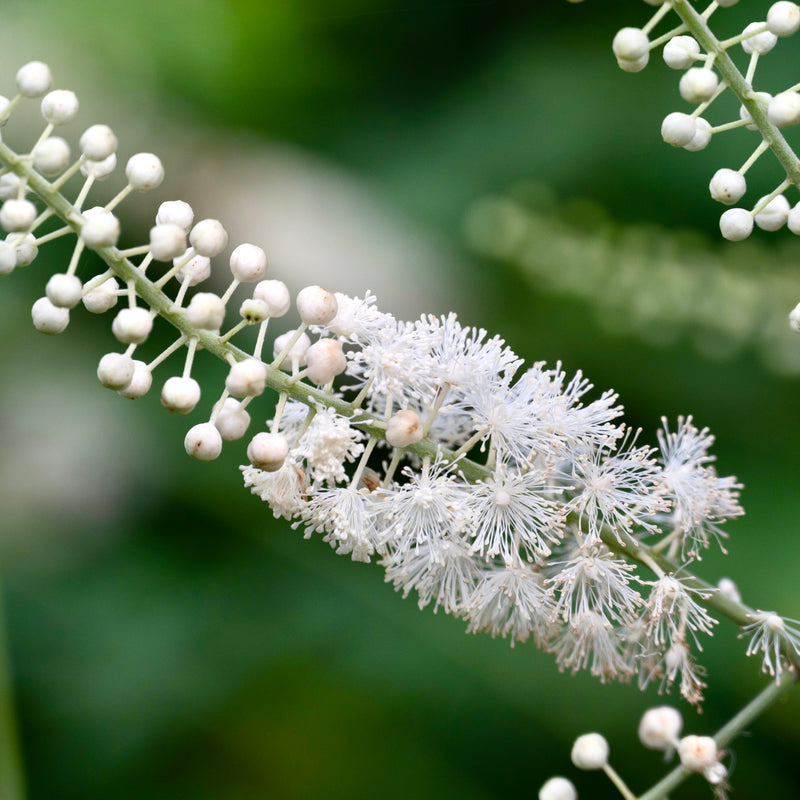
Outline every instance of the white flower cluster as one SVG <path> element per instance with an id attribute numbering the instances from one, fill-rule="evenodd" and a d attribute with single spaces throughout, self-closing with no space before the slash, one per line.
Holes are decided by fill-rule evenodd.
<path id="1" fill-rule="evenodd" d="M 243 466 L 246 483 L 280 515 L 359 561 L 378 557 L 390 582 L 405 595 L 416 590 L 421 608 L 429 604 L 467 620 L 468 630 L 523 641 L 530 639 L 554 654 L 561 669 L 588 669 L 602 679 L 639 677 L 643 685 L 657 677 L 667 687 L 677 680 L 685 697 L 698 702 L 702 685 L 688 646 L 698 633 L 710 633 L 714 623 L 682 581 L 661 571 L 654 582 L 635 576 L 632 565 L 611 550 L 615 543 L 659 536 L 663 547 L 685 559 L 694 558 L 721 534 L 720 523 L 741 513 L 735 479 L 718 477 L 707 451 L 713 438 L 683 418 L 673 432 L 664 423 L 659 450 L 638 444 L 636 433 L 617 421 L 622 411 L 612 391 L 587 402 L 591 384 L 579 373 L 570 380 L 559 364 L 553 370 L 540 363 L 526 369 L 501 339 L 461 325 L 454 315 L 402 322 L 377 311 L 370 296 L 362 300 L 335 295 L 340 312 L 322 329 L 322 340 L 341 342 L 347 355 L 343 381 L 374 424 L 385 427 L 385 436 L 358 430 L 359 412 L 347 416 L 290 399 L 271 423 L 270 437 L 280 436 L 289 446 L 279 467 Z"/>
<path id="2" fill-rule="evenodd" d="M 689 113 L 678 111 L 668 114 L 662 123 L 661 134 L 666 143 L 692 151 L 703 150 L 714 135 L 740 127 L 760 132 L 760 143 L 738 169 L 722 168 L 713 175 L 709 187 L 712 198 L 726 205 L 736 205 L 747 190 L 746 173 L 766 150 L 772 149 L 784 164 L 796 165 L 797 161 L 779 130 L 800 124 L 800 85 L 794 85 L 776 94 L 754 90 L 753 83 L 759 59 L 775 47 L 779 38 L 790 36 L 800 30 L 800 7 L 796 3 L 780 0 L 769 7 L 765 21 L 751 22 L 740 34 L 720 42 L 708 29 L 708 20 L 716 8 L 734 6 L 738 0 L 720 0 L 700 15 L 687 2 L 680 5 L 684 23 L 660 37 L 650 40 L 651 31 L 673 8 L 672 2 L 652 3 L 660 6 L 644 28 L 622 28 L 613 39 L 613 50 L 621 69 L 636 73 L 647 65 L 651 49 L 663 45 L 663 59 L 670 68 L 683 72 L 678 85 L 681 97 L 696 108 Z M 721 234 L 728 240 L 737 241 L 747 238 L 755 226 L 773 232 L 786 225 L 794 234 L 800 234 L 800 202 L 793 207 L 783 193 L 797 182 L 797 170 L 790 167 L 788 177 L 769 194 L 761 198 L 750 208 L 735 207 L 724 212 L 720 219 Z M 738 119 L 713 125 L 703 116 L 712 103 L 730 87 L 742 101 Z M 730 58 L 729 50 L 738 44 L 749 58 L 745 75 L 739 73 Z M 694 36 L 688 34 L 686 18 L 692 19 Z"/>
<path id="3" fill-rule="evenodd" d="M 140 398 L 151 388 L 154 369 L 185 347 L 182 368 L 162 383 L 161 402 L 170 411 L 186 415 L 199 404 L 202 389 L 190 371 L 200 348 L 228 362 L 230 370 L 206 420 L 186 433 L 185 451 L 202 461 L 218 457 L 224 442 L 243 438 L 251 424 L 249 404 L 271 387 L 279 396 L 272 421 L 248 440 L 244 482 L 279 515 L 358 561 L 379 559 L 395 588 L 465 620 L 470 631 L 534 642 L 554 654 L 560 669 L 588 669 L 603 680 L 638 677 L 640 684 L 678 685 L 688 701 L 699 702 L 704 684 L 690 648 L 716 624 L 701 604 L 709 594 L 652 557 L 661 552 L 685 564 L 722 537 L 723 521 L 741 514 L 736 480 L 717 476 L 709 451 L 713 438 L 687 418 L 658 432 L 658 449 L 638 443 L 638 434 L 619 421 L 623 410 L 610 390 L 590 400 L 591 385 L 583 376 L 540 363 L 527 368 L 500 338 L 461 324 L 454 314 L 405 322 L 378 310 L 370 292 L 357 299 L 309 285 L 294 298 L 300 324 L 273 341 L 271 362 L 262 358 L 269 320 L 286 315 L 292 303 L 286 284 L 266 277 L 267 255 L 255 244 L 240 244 L 229 253 L 230 284 L 222 294 L 191 290 L 211 275 L 211 261 L 226 251 L 229 237 L 217 219 L 195 222 L 192 209 L 181 200 L 161 203 L 147 244 L 121 251 L 116 246 L 120 227 L 112 211 L 130 192 L 154 188 L 164 178 L 160 161 L 151 154 L 136 154 L 127 162 L 125 187 L 105 206 L 81 210 L 95 181 L 112 173 L 117 138 L 106 125 L 92 125 L 80 138 L 81 155 L 69 165 L 69 145 L 47 146 L 63 154 L 57 164 L 36 158 L 55 126 L 73 118 L 78 104 L 73 92 L 50 91 L 50 69 L 36 61 L 18 71 L 16 97 L 0 101 L 2 123 L 25 97 L 40 97 L 46 128 L 32 149 L 20 156 L 0 141 L 0 222 L 8 233 L 0 248 L 4 275 L 32 263 L 41 244 L 63 235 L 78 237 L 66 271 L 52 276 L 32 311 L 34 326 L 46 333 L 61 333 L 79 302 L 96 314 L 113 309 L 121 296 L 128 301 L 110 325 L 123 350 L 102 356 L 97 373 L 102 384 L 128 398 Z M 178 339 L 148 361 L 133 357 L 145 346 L 157 316 L 179 329 Z M 750 651 L 763 651 L 776 674 L 782 664 L 771 621 L 772 639 L 759 627 Z M 92 249 L 109 268 L 81 281 L 81 253 Z M 242 284 L 253 288 L 239 306 L 239 321 L 221 333 L 233 295 Z M 657 577 L 646 581 L 620 553 L 632 550 Z M 229 341 L 251 325 L 258 329 L 249 353 Z M 60 191 L 79 171 L 85 179 L 72 202 Z M 37 229 L 52 216 L 64 225 L 43 234 Z"/>

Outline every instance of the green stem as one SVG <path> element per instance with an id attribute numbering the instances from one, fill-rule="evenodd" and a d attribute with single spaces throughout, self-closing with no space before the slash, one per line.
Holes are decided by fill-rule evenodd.
<path id="1" fill-rule="evenodd" d="M 688 0 L 674 0 L 673 8 L 690 32 L 708 54 L 712 54 L 716 57 L 715 64 L 722 77 L 748 111 L 764 140 L 769 146 L 784 169 L 789 180 L 796 186 L 800 186 L 800 162 L 781 132 L 776 126 L 769 121 L 765 108 L 756 101 L 751 87 L 709 27 L 707 20 L 696 11 Z"/>
<path id="2" fill-rule="evenodd" d="M 725 725 L 715 734 L 714 738 L 718 747 L 722 748 L 747 726 L 759 716 L 780 697 L 792 689 L 797 679 L 797 674 L 793 669 L 789 669 L 776 681 L 772 681 L 747 705 L 742 709 Z M 660 800 L 689 777 L 692 773 L 680 766 L 674 769 L 660 781 L 639 797 L 639 800 Z"/>
<path id="3" fill-rule="evenodd" d="M 136 292 L 157 314 L 184 334 L 187 340 L 195 339 L 203 348 L 227 363 L 231 357 L 237 361 L 252 357 L 247 353 L 226 341 L 223 337 L 213 332 L 196 328 L 187 321 L 183 310 L 175 308 L 174 304 L 161 290 L 157 282 L 151 281 L 114 246 L 93 250 L 124 283 L 133 283 Z M 379 417 L 363 410 L 350 403 L 302 382 L 291 380 L 290 376 L 267 364 L 266 385 L 279 394 L 284 394 L 310 406 L 333 407 L 340 416 L 359 418 L 351 424 L 376 438 L 385 438 L 385 421 Z M 10 170 L 26 180 L 28 187 L 79 236 L 85 219 L 57 189 L 0 140 L 0 163 L 6 164 Z M 434 458 L 438 456 L 446 460 L 454 460 L 454 455 L 428 439 L 405 448 L 422 457 Z M 486 477 L 490 471 L 485 466 L 462 458 L 458 468 L 466 480 L 473 481 Z"/>
<path id="4" fill-rule="evenodd" d="M 14 699 L 10 660 L 8 656 L 8 641 L 3 604 L 2 591 L 0 586 L 0 800 L 24 800 L 25 791 L 14 706 Z"/>

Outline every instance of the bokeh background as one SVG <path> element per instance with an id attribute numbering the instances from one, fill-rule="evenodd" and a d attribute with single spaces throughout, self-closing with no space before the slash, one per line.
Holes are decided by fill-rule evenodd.
<path id="1" fill-rule="evenodd" d="M 735 577 L 748 603 L 800 617 L 797 546 L 800 340 L 787 333 L 784 316 L 800 298 L 800 250 L 789 234 L 761 234 L 736 247 L 721 244 L 706 181 L 719 166 L 739 166 L 755 145 L 754 135 L 738 130 L 696 155 L 664 146 L 658 132 L 663 115 L 682 108 L 675 75 L 656 58 L 640 76 L 620 73 L 609 50 L 618 27 L 643 24 L 649 8 L 638 2 L 471 2 L 400 0 L 81 1 L 5 0 L 0 15 L 0 92 L 11 95 L 17 66 L 36 57 L 50 62 L 59 87 L 77 90 L 85 113 L 64 134 L 73 140 L 92 122 L 108 122 L 119 132 L 121 158 L 144 149 L 161 154 L 169 177 L 158 191 L 123 205 L 125 245 L 143 242 L 158 201 L 180 197 L 229 226 L 233 242 L 254 241 L 270 253 L 273 273 L 295 289 L 313 281 L 351 293 L 375 290 L 383 307 L 406 317 L 456 310 L 462 319 L 501 333 L 522 356 L 583 370 L 600 390 L 613 386 L 650 442 L 662 415 L 692 414 L 716 433 L 719 471 L 743 480 L 746 517 L 730 525 L 729 557 L 711 551 L 698 570 L 707 578 Z M 99 355 L 115 347 L 107 321 L 77 312 L 63 337 L 45 338 L 31 329 L 29 311 L 50 272 L 63 269 L 70 250 L 51 245 L 31 267 L 2 280 L 0 294 L 0 553 L 20 727 L 31 800 L 326 798 L 533 798 L 545 777 L 568 773 L 586 798 L 615 797 L 603 776 L 577 773 L 568 760 L 577 734 L 600 729 L 611 741 L 612 763 L 638 792 L 668 768 L 635 737 L 640 714 L 663 697 L 564 673 L 534 648 L 464 634 L 462 623 L 418 608 L 384 585 L 381 569 L 338 558 L 321 540 L 306 541 L 240 486 L 244 447 L 229 446 L 220 461 L 204 466 L 184 457 L 181 438 L 207 407 L 188 419 L 168 417 L 154 393 L 134 404 L 100 388 L 93 375 Z M 797 797 L 798 697 L 766 713 L 731 749 L 734 797 Z M 704 654 L 710 687 L 702 716 L 675 699 L 691 732 L 711 733 L 767 680 L 725 621 Z M 763 60 L 761 88 L 776 91 L 792 83 L 798 45 L 789 39 Z M 752 198 L 771 189 L 779 172 L 764 159 L 754 170 Z M 719 11 L 723 36 L 742 29 L 752 9 Z M 213 396 L 221 368 L 200 357 L 196 375 Z M 32 142 L 37 131 L 22 119 L 3 130 L 7 141 Z M 708 786 L 694 778 L 675 797 L 710 797 Z M 737 108 L 721 105 L 712 122 L 734 118 Z"/>

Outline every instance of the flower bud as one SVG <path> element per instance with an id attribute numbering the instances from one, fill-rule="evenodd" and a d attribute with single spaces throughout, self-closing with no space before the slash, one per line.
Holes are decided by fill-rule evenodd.
<path id="1" fill-rule="evenodd" d="M 618 31 L 613 40 L 612 47 L 615 56 L 618 60 L 631 61 L 637 61 L 649 53 L 649 40 L 647 34 L 639 28 L 627 27 Z"/>
<path id="2" fill-rule="evenodd" d="M 253 437 L 247 448 L 247 456 L 250 462 L 255 467 L 270 472 L 277 471 L 283 464 L 288 454 L 288 442 L 283 434 L 260 432 Z"/>
<path id="3" fill-rule="evenodd" d="M 663 49 L 663 58 L 666 64 L 671 68 L 681 70 L 689 68 L 694 62 L 700 51 L 699 43 L 692 36 L 681 35 L 673 37 L 670 41 L 666 43 Z"/>
<path id="4" fill-rule="evenodd" d="M 48 65 L 39 61 L 33 61 L 26 64 L 17 71 L 16 78 L 17 88 L 22 95 L 28 98 L 33 98 L 41 96 L 47 93 L 50 89 L 52 85 L 52 77 L 50 69 Z"/>
<path id="5" fill-rule="evenodd" d="M 557 776 L 549 779 L 540 789 L 538 795 L 538 800 L 577 800 L 578 796 L 576 788 L 567 778 Z"/>
<path id="6" fill-rule="evenodd" d="M 264 301 L 269 306 L 269 316 L 275 318 L 284 316 L 287 312 L 291 303 L 290 294 L 287 285 L 279 280 L 270 279 L 261 281 L 255 286 L 253 293 L 254 298 Z"/>
<path id="7" fill-rule="evenodd" d="M 0 275 L 6 275 L 11 273 L 16 267 L 16 255 L 15 248 L 5 242 L 0 241 Z"/>
<path id="8" fill-rule="evenodd" d="M 172 224 L 177 225 L 182 228 L 187 236 L 192 226 L 194 217 L 194 213 L 192 207 L 184 201 L 177 200 L 175 201 L 165 201 L 160 204 L 155 220 L 157 225 L 166 224 Z"/>
<path id="9" fill-rule="evenodd" d="M 800 8 L 796 3 L 785 0 L 779 0 L 770 7 L 767 14 L 767 25 L 771 33 L 782 38 L 793 34 L 800 28 Z"/>
<path id="10" fill-rule="evenodd" d="M 199 401 L 201 394 L 200 385 L 191 377 L 180 377 L 176 376 L 168 379 L 163 386 L 161 394 L 161 402 L 168 411 L 181 414 L 188 414 L 193 410 Z"/>
<path id="11" fill-rule="evenodd" d="M 56 126 L 68 123 L 74 119 L 78 112 L 79 108 L 79 103 L 77 97 L 74 92 L 67 90 L 56 90 L 50 92 L 42 98 L 41 108 L 41 112 L 44 119 L 49 123 Z"/>
<path id="12" fill-rule="evenodd" d="M 305 358 L 307 367 L 307 376 L 312 383 L 320 385 L 326 385 L 345 370 L 347 362 L 341 344 L 338 340 L 325 338 L 319 340 L 310 346 L 306 352 Z"/>
<path id="13" fill-rule="evenodd" d="M 679 740 L 678 753 L 682 766 L 689 771 L 702 772 L 717 762 L 717 747 L 713 737 L 690 735 Z"/>
<path id="14" fill-rule="evenodd" d="M 112 323 L 112 333 L 122 344 L 141 344 L 148 338 L 153 326 L 153 318 L 150 312 L 143 308 L 124 308 L 118 313 Z"/>
<path id="15" fill-rule="evenodd" d="M 80 280 L 76 276 L 63 273 L 56 273 L 51 276 L 46 285 L 45 291 L 48 298 L 55 306 L 70 309 L 77 305 L 81 298 L 82 290 L 82 285 Z"/>
<path id="16" fill-rule="evenodd" d="M 226 310 L 221 298 L 217 294 L 200 292 L 193 296 L 185 312 L 187 321 L 193 326 L 207 330 L 219 330 L 223 322 Z"/>
<path id="17" fill-rule="evenodd" d="M 84 212 L 85 221 L 81 229 L 80 237 L 88 247 L 93 248 L 114 247 L 120 237 L 120 222 L 114 214 L 100 207 L 95 207 Z"/>
<path id="18" fill-rule="evenodd" d="M 64 171 L 69 164 L 70 154 L 70 148 L 65 139 L 52 135 L 36 146 L 33 151 L 33 162 L 34 168 L 46 177 L 53 177 Z"/>
<path id="19" fill-rule="evenodd" d="M 130 186 L 136 191 L 148 191 L 160 185 L 164 178 L 164 168 L 159 158 L 151 153 L 139 153 L 134 155 L 128 160 L 125 172 Z"/>
<path id="20" fill-rule="evenodd" d="M 780 128 L 789 127 L 796 125 L 800 122 L 800 95 L 792 91 L 785 91 L 774 96 L 767 108 L 767 116 L 770 122 Z"/>
<path id="21" fill-rule="evenodd" d="M 746 191 L 746 179 L 740 172 L 727 168 L 721 168 L 715 172 L 709 184 L 709 189 L 713 199 L 726 205 L 731 205 L 739 201 Z"/>
<path id="22" fill-rule="evenodd" d="M 43 333 L 52 335 L 62 333 L 68 325 L 69 321 L 69 309 L 56 306 L 46 297 L 42 297 L 34 303 L 31 310 L 31 314 L 34 327 L 39 331 Z"/>
<path id="23" fill-rule="evenodd" d="M 233 277 L 240 282 L 252 282 L 260 280 L 266 271 L 267 267 L 267 259 L 265 251 L 261 248 L 255 245 L 245 243 L 237 246 L 230 255 L 230 267 Z"/>
<path id="24" fill-rule="evenodd" d="M 297 366 L 303 366 L 305 363 L 306 353 L 312 343 L 309 338 L 304 332 L 298 339 L 282 363 L 282 367 L 288 364 L 290 368 Z M 277 358 L 294 335 L 292 330 L 275 338 L 273 349 L 273 357 Z"/>
<path id="25" fill-rule="evenodd" d="M 38 254 L 38 249 L 35 236 L 30 232 L 19 242 L 19 234 L 11 234 L 5 239 L 6 244 L 13 240 L 15 246 L 16 262 L 16 267 L 24 267 L 32 263 Z"/>
<path id="26" fill-rule="evenodd" d="M 687 144 L 683 146 L 686 151 L 696 152 L 705 149 L 711 140 L 712 134 L 712 126 L 704 119 L 698 116 L 695 120 L 696 126 L 694 135 L 691 141 Z"/>
<path id="27" fill-rule="evenodd" d="M 117 161 L 116 154 L 113 153 L 106 158 L 99 161 L 87 160 L 81 167 L 81 173 L 87 177 L 91 176 L 96 180 L 103 180 L 111 175 L 116 167 Z"/>
<path id="28" fill-rule="evenodd" d="M 150 251 L 155 261 L 169 261 L 183 254 L 186 249 L 186 235 L 183 228 L 173 223 L 161 223 L 150 229 Z"/>
<path id="29" fill-rule="evenodd" d="M 691 103 L 702 103 L 710 100 L 718 88 L 719 80 L 713 69 L 692 67 L 683 74 L 679 82 L 679 90 L 682 98 Z"/>
<path id="30" fill-rule="evenodd" d="M 594 770 L 603 768 L 608 762 L 609 754 L 609 746 L 607 740 L 599 733 L 590 733 L 578 737 L 573 746 L 571 753 L 571 760 L 576 767 L 583 770 Z"/>
<path id="31" fill-rule="evenodd" d="M 106 159 L 116 152 L 118 142 L 116 137 L 112 130 L 109 126 L 102 124 L 95 124 L 86 129 L 80 138 L 79 143 L 82 153 L 88 160 L 100 162 Z"/>
<path id="32" fill-rule="evenodd" d="M 134 370 L 133 376 L 129 384 L 117 393 L 129 399 L 136 399 L 146 394 L 150 389 L 152 385 L 152 374 L 143 361 L 137 360 L 133 360 Z"/>
<path id="33" fill-rule="evenodd" d="M 800 333 L 800 302 L 789 314 L 789 325 L 791 329 L 796 333 Z"/>
<path id="34" fill-rule="evenodd" d="M 338 305 L 334 295 L 327 290 L 320 286 L 308 286 L 301 290 L 296 297 L 296 306 L 301 319 L 306 325 L 326 325 L 336 316 Z"/>
<path id="35" fill-rule="evenodd" d="M 102 313 L 112 308 L 117 304 L 118 300 L 116 293 L 119 287 L 117 281 L 113 278 L 108 278 L 107 280 L 83 296 L 83 305 L 89 312 L 97 314 Z"/>
<path id="36" fill-rule="evenodd" d="M 134 376 L 135 366 L 133 359 L 129 356 L 119 353 L 108 353 L 101 358 L 97 371 L 98 378 L 104 387 L 117 391 L 125 389 L 130 383 Z"/>
<path id="37" fill-rule="evenodd" d="M 752 233 L 754 221 L 751 213 L 745 209 L 739 208 L 734 208 L 724 212 L 720 218 L 720 230 L 723 237 L 730 241 L 740 241 L 745 239 Z"/>
<path id="38" fill-rule="evenodd" d="M 211 263 L 209 257 L 196 255 L 189 260 L 176 274 L 176 279 L 182 283 L 187 279 L 190 286 L 194 286 L 208 279 L 211 273 Z M 174 262 L 179 260 L 177 257 Z"/>
<path id="39" fill-rule="evenodd" d="M 233 397 L 241 398 L 260 395 L 264 392 L 267 372 L 266 367 L 259 359 L 249 358 L 232 364 L 226 380 L 226 388 Z"/>
<path id="40" fill-rule="evenodd" d="M 618 66 L 624 71 L 630 73 L 637 73 L 642 71 L 646 67 L 649 62 L 649 52 L 635 60 L 617 59 Z"/>
<path id="41" fill-rule="evenodd" d="M 731 578 L 723 577 L 717 582 L 717 588 L 721 596 L 725 597 L 733 602 L 740 603 L 742 602 L 742 597 L 737 585 Z"/>
<path id="42" fill-rule="evenodd" d="M 786 224 L 790 210 L 790 206 L 789 202 L 784 195 L 778 195 L 769 202 L 760 212 L 755 215 L 754 220 L 760 229 L 771 232 L 778 230 Z M 757 204 L 760 205 L 764 198 L 761 198 Z"/>
<path id="43" fill-rule="evenodd" d="M 742 49 L 749 55 L 756 53 L 763 55 L 771 51 L 777 43 L 777 36 L 773 33 L 769 31 L 765 31 L 745 39 L 741 43 Z M 743 32 L 745 34 L 763 28 L 766 23 L 757 21 L 746 26 Z"/>
<path id="44" fill-rule="evenodd" d="M 646 748 L 669 751 L 676 746 L 682 727 L 683 721 L 679 712 L 674 708 L 667 706 L 662 706 L 647 710 L 641 720 L 638 731 L 639 739 Z"/>
<path id="45" fill-rule="evenodd" d="M 225 229 L 219 221 L 214 219 L 206 219 L 197 223 L 191 230 L 189 237 L 190 242 L 196 253 L 211 258 L 219 254 L 228 245 L 228 235 Z"/>
<path id="46" fill-rule="evenodd" d="M 250 415 L 241 405 L 239 401 L 229 396 L 224 402 L 217 415 L 214 423 L 225 441 L 234 441 L 239 439 L 245 434 L 250 423 Z"/>
<path id="47" fill-rule="evenodd" d="M 0 209 L 0 225 L 6 232 L 16 232 L 26 230 L 36 218 L 36 208 L 34 204 L 26 199 L 10 199 L 5 201 Z"/>
<path id="48" fill-rule="evenodd" d="M 386 437 L 388 443 L 394 447 L 403 448 L 422 440 L 423 428 L 419 415 L 414 410 L 400 410 L 391 417 L 387 424 Z"/>
<path id="49" fill-rule="evenodd" d="M 220 433 L 214 424 L 210 422 L 194 425 L 187 433 L 184 440 L 184 446 L 187 454 L 201 461 L 210 461 L 216 459 L 222 451 L 223 442 Z"/>
<path id="50" fill-rule="evenodd" d="M 13 173 L 6 173 L 0 176 L 0 200 L 14 199 L 18 197 L 20 186 L 20 177 Z"/>
<path id="51" fill-rule="evenodd" d="M 679 112 L 672 112 L 662 121 L 661 131 L 662 137 L 666 143 L 676 146 L 683 147 L 691 142 L 696 132 L 696 122 L 694 118 L 687 114 Z"/>

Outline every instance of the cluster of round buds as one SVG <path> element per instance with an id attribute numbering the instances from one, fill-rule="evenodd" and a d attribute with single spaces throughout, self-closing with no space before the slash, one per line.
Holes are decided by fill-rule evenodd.
<path id="1" fill-rule="evenodd" d="M 720 751 L 714 738 L 707 736 L 689 735 L 681 737 L 683 722 L 680 712 L 668 705 L 649 709 L 642 717 L 637 731 L 640 741 L 647 748 L 664 752 L 668 759 L 677 752 L 682 768 L 688 772 L 701 773 L 706 780 L 720 792 L 724 789 L 727 777 L 727 768 L 720 762 L 724 753 Z M 609 763 L 610 748 L 607 741 L 599 732 L 580 735 L 574 742 L 571 753 L 571 761 L 578 769 L 590 771 L 603 769 L 624 797 L 634 797 L 623 781 Z M 555 777 L 548 780 L 540 789 L 539 800 L 577 800 L 577 792 L 571 781 L 562 777 Z"/>
<path id="2" fill-rule="evenodd" d="M 739 35 L 715 43 L 715 47 L 704 53 L 697 39 L 687 33 L 687 24 L 651 41 L 648 35 L 666 13 L 674 8 L 672 3 L 663 3 L 644 28 L 622 28 L 614 38 L 613 50 L 619 64 L 626 71 L 638 71 L 646 66 L 650 49 L 663 44 L 663 59 L 670 68 L 683 72 L 679 82 L 679 92 L 684 101 L 696 107 L 690 112 L 676 111 L 666 115 L 661 128 L 662 139 L 669 144 L 693 151 L 704 149 L 714 135 L 739 127 L 755 130 L 762 128 L 762 141 L 738 169 L 721 168 L 713 175 L 709 187 L 712 198 L 726 205 L 735 206 L 745 194 L 747 187 L 745 175 L 759 157 L 770 147 L 789 165 L 797 161 L 777 130 L 800 124 L 800 86 L 794 86 L 775 95 L 751 89 L 759 58 L 772 50 L 780 37 L 790 36 L 800 29 L 800 5 L 784 0 L 770 5 L 765 22 L 751 22 Z M 725 211 L 720 217 L 720 229 L 724 238 L 735 242 L 747 238 L 756 226 L 767 231 L 774 231 L 786 225 L 793 233 L 800 234 L 800 203 L 792 207 L 783 194 L 793 182 L 788 178 L 772 192 L 761 198 L 750 208 L 735 207 Z M 729 87 L 736 92 L 742 105 L 738 119 L 713 126 L 702 116 L 713 102 Z M 737 73 L 738 81 L 727 74 L 722 82 L 716 71 L 720 53 L 739 45 L 750 60 L 745 75 Z M 703 17 L 706 22 L 716 6 L 727 7 L 736 3 L 728 1 L 715 4 Z M 755 120 L 751 112 L 756 105 L 760 110 Z"/>
<path id="3" fill-rule="evenodd" d="M 667 759 L 676 751 L 684 769 L 690 772 L 700 772 L 710 784 L 721 788 L 727 778 L 727 770 L 720 760 L 723 754 L 719 751 L 715 740 L 708 736 L 687 735 L 682 737 L 683 719 L 677 710 L 667 705 L 650 709 L 643 715 L 639 728 L 639 739 L 645 747 L 666 752 Z"/>
<path id="4" fill-rule="evenodd" d="M 201 386 L 190 374 L 201 337 L 210 335 L 231 363 L 222 397 L 213 405 L 209 420 L 192 427 L 184 439 L 187 452 L 202 461 L 218 457 L 224 442 L 243 438 L 249 426 L 248 403 L 265 391 L 270 373 L 274 379 L 281 368 L 291 370 L 293 382 L 303 379 L 323 387 L 344 371 L 347 362 L 340 338 L 324 334 L 338 310 L 335 295 L 319 286 L 306 287 L 296 298 L 301 327 L 276 339 L 272 365 L 261 360 L 269 320 L 286 315 L 292 305 L 289 290 L 282 281 L 267 278 L 267 254 L 258 244 L 238 244 L 229 254 L 230 283 L 224 292 L 192 291 L 211 276 L 212 261 L 228 250 L 229 234 L 217 219 L 196 220 L 191 205 L 179 200 L 161 202 L 146 245 L 117 250 L 121 224 L 113 212 L 129 193 L 150 191 L 164 182 L 164 168 L 153 153 L 135 153 L 125 164 L 125 184 L 108 204 L 85 208 L 93 183 L 111 176 L 116 165 L 117 137 L 108 125 L 92 124 L 79 137 L 80 156 L 70 163 L 70 146 L 65 139 L 51 135 L 54 128 L 72 122 L 80 106 L 73 91 L 53 90 L 49 66 L 32 61 L 17 72 L 17 94 L 10 100 L 0 97 L 0 124 L 5 124 L 16 106 L 26 98 L 40 98 L 45 129 L 26 155 L 18 155 L 0 142 L 0 224 L 9 235 L 0 244 L 0 275 L 31 263 L 43 243 L 72 233 L 76 243 L 67 267 L 47 280 L 44 296 L 32 304 L 33 325 L 41 332 L 58 335 L 67 328 L 72 310 L 81 303 L 92 313 L 107 313 L 123 298 L 125 305 L 113 318 L 110 329 L 124 351 L 107 353 L 100 360 L 96 373 L 101 384 L 132 400 L 144 396 L 152 387 L 154 370 L 182 347 L 186 352 L 182 369 L 162 382 L 160 396 L 163 407 L 176 414 L 191 414 L 201 401 Z M 262 433 L 252 440 L 247 451 L 252 463 L 265 470 L 279 470 L 288 448 L 283 434 Z M 164 313 L 176 315 L 181 335 L 169 347 L 145 360 L 137 357 L 150 338 L 157 317 Z M 97 251 L 110 269 L 82 279 L 81 253 L 86 249 Z M 234 335 L 246 327 L 258 328 L 257 340 L 250 356 L 228 344 Z M 239 302 L 239 321 L 222 334 L 232 297 L 240 286 L 250 286 L 251 292 Z M 60 192 L 78 172 L 85 179 L 71 202 Z M 57 210 L 66 226 L 42 233 L 40 228 Z M 146 292 L 160 298 L 160 306 L 142 300 Z M 178 288 L 169 298 L 165 291 L 174 280 Z M 323 334 L 312 342 L 307 329 Z M 46 205 L 39 213 L 36 196 Z"/>

